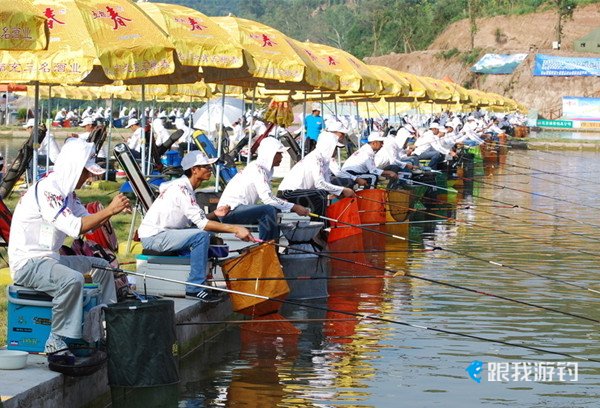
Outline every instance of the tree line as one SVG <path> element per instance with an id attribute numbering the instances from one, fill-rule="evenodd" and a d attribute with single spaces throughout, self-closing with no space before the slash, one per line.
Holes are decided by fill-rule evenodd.
<path id="1" fill-rule="evenodd" d="M 403 53 L 426 49 L 449 24 L 462 19 L 469 19 L 472 42 L 477 34 L 477 19 L 496 15 L 523 14 L 550 9 L 557 12 L 557 34 L 560 39 L 563 21 L 571 17 L 576 7 L 587 4 L 600 2 L 600 0 L 227 0 L 162 0 L 166 2 L 183 5 L 200 11 L 210 16 L 221 16 L 231 14 L 267 24 L 300 41 L 309 40 L 313 42 L 328 44 L 345 50 L 360 58 L 396 53 Z"/>

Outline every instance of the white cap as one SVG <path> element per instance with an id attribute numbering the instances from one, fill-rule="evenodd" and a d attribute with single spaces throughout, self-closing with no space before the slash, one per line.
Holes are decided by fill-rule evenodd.
<path id="1" fill-rule="evenodd" d="M 290 148 L 285 146 L 278 140 L 273 137 L 267 137 L 262 140 L 258 148 L 257 152 L 260 156 L 262 150 L 273 151 L 279 153 L 284 153 Z"/>
<path id="2" fill-rule="evenodd" d="M 384 137 L 382 132 L 379 132 L 373 131 L 369 134 L 368 138 L 368 142 L 381 141 L 381 142 L 385 141 L 385 137 Z"/>
<path id="3" fill-rule="evenodd" d="M 467 119 L 467 121 L 474 120 L 475 120 L 474 116 L 468 116 Z"/>
<path id="4" fill-rule="evenodd" d="M 91 173 L 95 175 L 99 175 L 104 173 L 105 171 L 104 169 L 95 162 L 95 158 L 91 158 L 86 162 L 84 167 Z"/>
<path id="5" fill-rule="evenodd" d="M 157 116 L 157 118 L 164 119 L 162 118 L 166 119 L 167 117 L 167 115 L 165 111 L 161 111 Z"/>
<path id="6" fill-rule="evenodd" d="M 181 167 L 182 165 L 183 170 L 187 170 L 195 166 L 206 165 L 215 163 L 219 159 L 213 158 L 214 159 L 209 159 L 206 154 L 198 150 L 196 150 L 187 153 L 183 158 L 181 162 Z"/>
<path id="7" fill-rule="evenodd" d="M 34 127 L 35 123 L 35 119 L 34 118 L 30 118 L 26 123 L 23 127 L 24 128 Z"/>
<path id="8" fill-rule="evenodd" d="M 130 128 L 131 126 L 139 124 L 139 123 L 138 119 L 134 118 L 130 118 L 132 119 L 129 119 L 127 125 L 126 124 L 125 128 Z"/>
<path id="9" fill-rule="evenodd" d="M 321 104 L 317 103 L 313 103 L 312 106 L 312 111 L 318 110 L 316 111 L 321 111 Z"/>
<path id="10" fill-rule="evenodd" d="M 94 119 L 91 117 L 87 117 L 83 119 L 80 125 L 82 127 L 87 126 L 85 125 L 90 125 L 94 124 Z"/>
<path id="11" fill-rule="evenodd" d="M 431 129 L 442 129 L 442 128 L 438 123 L 434 122 L 428 127 Z"/>
<path id="12" fill-rule="evenodd" d="M 330 132 L 340 132 L 346 134 L 348 134 L 348 130 L 341 122 L 332 120 L 327 125 L 327 126 L 326 130 Z"/>

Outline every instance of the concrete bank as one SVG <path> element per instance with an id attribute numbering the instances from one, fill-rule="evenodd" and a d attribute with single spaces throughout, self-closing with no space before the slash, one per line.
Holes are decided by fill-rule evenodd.
<path id="1" fill-rule="evenodd" d="M 67 377 L 63 375 L 49 370 L 47 364 L 45 356 L 30 354 L 26 368 L 19 370 L 0 370 L 0 397 L 2 402 L 0 407 L 9 408 L 44 407 L 60 407 L 105 406 L 110 404 L 111 399 L 106 367 L 88 377 Z M 175 302 L 175 309 L 177 329 L 177 337 L 180 359 L 224 329 L 225 325 L 204 325 L 200 324 L 186 325 L 178 325 L 184 323 L 200 323 L 210 321 L 220 321 L 232 318 L 233 314 L 229 298 L 213 305 L 206 305 L 197 301 L 178 298 L 172 298 Z"/>

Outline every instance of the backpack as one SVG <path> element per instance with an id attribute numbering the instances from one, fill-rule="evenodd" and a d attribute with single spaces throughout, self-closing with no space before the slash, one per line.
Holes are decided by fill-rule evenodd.
<path id="1" fill-rule="evenodd" d="M 104 248 L 114 251 L 118 251 L 118 241 L 110 220 L 108 220 L 101 226 L 85 235 L 87 239 L 99 244 Z M 86 208 L 89 213 L 92 214 L 102 210 L 104 208 L 98 200 L 87 204 Z"/>

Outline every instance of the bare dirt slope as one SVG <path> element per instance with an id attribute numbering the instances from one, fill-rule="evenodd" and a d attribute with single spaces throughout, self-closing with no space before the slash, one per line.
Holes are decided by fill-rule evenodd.
<path id="1" fill-rule="evenodd" d="M 572 42 L 600 27 L 600 3 L 576 9 L 573 20 L 566 23 L 563 30 L 562 50 L 558 51 L 550 49 L 555 38 L 556 14 L 550 11 L 518 16 L 501 16 L 478 20 L 478 31 L 474 46 L 481 49 L 481 56 L 485 53 L 529 53 L 528 59 L 511 75 L 473 75 L 469 69 L 471 64 L 465 65 L 460 55 L 447 59 L 442 58 L 440 52 L 455 48 L 463 52 L 468 52 L 470 41 L 468 21 L 462 20 L 449 26 L 426 51 L 420 51 L 407 54 L 392 54 L 368 59 L 368 63 L 382 65 L 403 71 L 408 71 L 416 74 L 441 78 L 448 76 L 458 83 L 487 91 L 497 92 L 517 100 L 547 116 L 555 116 L 560 113 L 561 101 L 562 96 L 591 96 L 600 97 L 600 77 L 533 77 L 532 72 L 535 53 L 568 56 L 588 56 L 600 58 L 600 54 L 586 54 L 573 52 Z"/>

